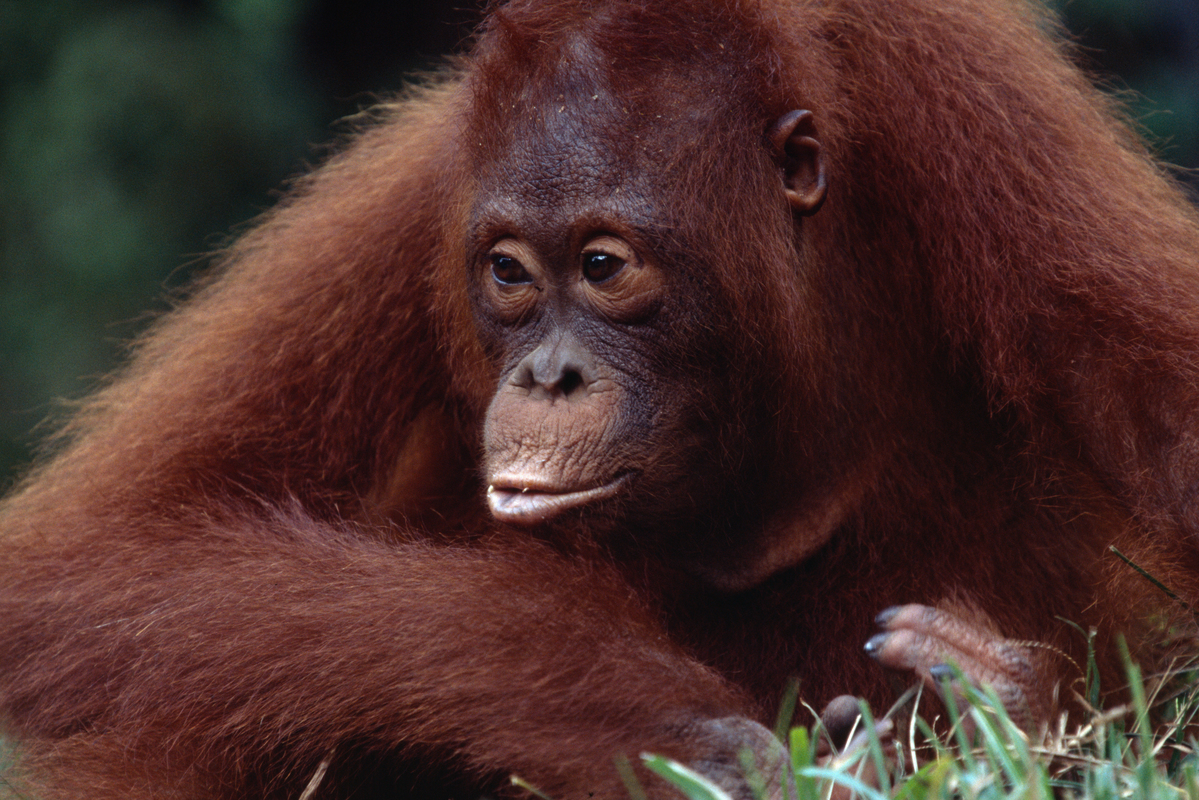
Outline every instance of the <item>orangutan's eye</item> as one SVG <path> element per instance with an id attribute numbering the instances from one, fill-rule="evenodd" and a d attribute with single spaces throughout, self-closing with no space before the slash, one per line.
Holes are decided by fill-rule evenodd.
<path id="1" fill-rule="evenodd" d="M 522 264 L 515 258 L 507 254 L 492 252 L 490 256 L 492 276 L 497 283 L 505 285 L 514 285 L 532 283 L 532 277 Z"/>
<path id="2" fill-rule="evenodd" d="M 582 257 L 583 262 L 582 269 L 584 278 L 591 283 L 601 283 L 613 277 L 623 269 L 626 262 L 617 256 L 603 252 L 593 251 L 584 253 Z"/>

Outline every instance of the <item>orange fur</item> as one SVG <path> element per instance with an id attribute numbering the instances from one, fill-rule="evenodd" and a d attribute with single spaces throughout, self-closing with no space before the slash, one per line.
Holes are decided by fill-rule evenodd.
<path id="1" fill-rule="evenodd" d="M 296 796 L 326 756 L 332 766 L 321 796 L 468 786 L 496 790 L 511 771 L 561 798 L 622 793 L 611 757 L 650 749 L 688 759 L 701 739 L 695 721 L 735 714 L 768 721 L 788 675 L 814 704 L 848 691 L 885 704 L 891 684 L 861 649 L 881 608 L 908 601 L 966 610 L 1009 638 L 1047 642 L 1081 661 L 1085 643 L 1058 617 L 1095 627 L 1106 687 L 1118 682 L 1115 633 L 1127 634 L 1147 660 L 1154 631 L 1133 609 L 1177 610 L 1105 552 L 1113 543 L 1193 602 L 1199 601 L 1199 217 L 1103 98 L 1061 52 L 1053 22 L 1017 0 L 682 0 L 657 6 L 632 0 L 517 0 L 495 12 L 471 55 L 441 78 L 378 110 L 378 118 L 223 255 L 213 275 L 139 343 L 134 360 L 65 427 L 56 454 L 36 469 L 0 510 L 0 701 L 6 732 L 21 745 L 22 775 L 39 798 Z M 606 556 L 603 542 L 541 542 L 490 523 L 478 483 L 480 419 L 498 376 L 478 343 L 465 290 L 464 233 L 472 191 L 511 128 L 521 88 L 549 86 L 569 41 L 595 55 L 594 75 L 628 102 L 629 127 L 611 132 L 613 147 L 637 169 L 660 169 L 673 246 L 703 255 L 723 303 L 706 322 L 727 342 L 746 407 L 728 409 L 730 421 L 761 412 L 769 427 L 746 425 L 762 460 L 715 475 L 750 498 L 726 528 L 688 519 L 668 542 L 644 530 L 645 559 Z M 813 110 L 828 162 L 830 197 L 815 217 L 792 221 L 762 135 L 772 120 L 797 107 Z M 669 563 L 673 553 L 725 569 L 726 593 L 692 583 Z M 695 121 L 688 142 L 658 131 L 654 115 Z M 1064 660 L 1045 680 L 1074 679 Z"/>

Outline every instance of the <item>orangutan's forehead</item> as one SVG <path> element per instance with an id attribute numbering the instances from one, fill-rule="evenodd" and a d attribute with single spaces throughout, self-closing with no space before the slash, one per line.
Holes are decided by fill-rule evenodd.
<path id="1" fill-rule="evenodd" d="M 643 110 L 637 98 L 617 91 L 603 74 L 577 69 L 558 74 L 552 84 L 525 93 L 511 106 L 504 148 L 489 157 L 484 185 L 552 201 L 580 193 L 593 197 L 620 190 L 635 191 L 649 181 L 660 183 L 701 136 L 710 119 L 706 110 L 698 106 L 660 104 L 652 113 Z"/>

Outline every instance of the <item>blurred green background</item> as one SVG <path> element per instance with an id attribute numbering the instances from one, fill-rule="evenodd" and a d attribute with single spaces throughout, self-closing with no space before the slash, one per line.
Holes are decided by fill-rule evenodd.
<path id="1" fill-rule="evenodd" d="M 239 225 L 270 205 L 280 184 L 320 154 L 314 146 L 331 137 L 332 125 L 460 45 L 478 15 L 479 0 L 185 0 L 165 1 L 0 0 L 0 491 L 10 486 L 32 455 L 42 421 L 63 411 L 63 399 L 78 398 L 121 358 L 123 345 L 167 305 L 163 298 Z M 1058 7 L 1097 72 L 1109 76 L 1108 86 L 1129 93 L 1129 105 L 1166 160 L 1186 168 L 1199 168 L 1199 0 L 1059 0 Z"/>

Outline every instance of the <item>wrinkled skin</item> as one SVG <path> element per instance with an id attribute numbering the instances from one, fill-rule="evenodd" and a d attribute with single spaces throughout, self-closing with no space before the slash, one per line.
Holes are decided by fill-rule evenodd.
<path id="1" fill-rule="evenodd" d="M 484 426 L 485 470 L 490 508 L 498 520 L 519 525 L 547 524 L 568 529 L 580 510 L 592 524 L 611 533 L 655 525 L 655 539 L 670 541 L 672 520 L 683 520 L 690 529 L 672 535 L 695 537 L 694 520 L 711 516 L 717 528 L 742 524 L 733 517 L 761 493 L 742 469 L 696 471 L 695 464 L 771 461 L 747 432 L 769 425 L 769 405 L 753 403 L 748 385 L 730 385 L 727 377 L 741 371 L 740 353 L 708 311 L 721 305 L 702 242 L 674 243 L 670 177 L 629 166 L 629 155 L 617 153 L 603 132 L 625 123 L 620 99 L 601 91 L 580 118 L 569 111 L 520 120 L 505 151 L 487 164 L 471 217 L 468 257 L 473 308 L 485 344 L 501 374 Z M 781 164 L 778 188 L 799 213 L 813 213 L 824 199 L 825 179 L 811 112 L 791 112 L 771 128 L 772 147 Z M 541 91 L 559 96 L 579 92 L 583 78 L 566 74 Z M 690 134 L 686 128 L 672 131 L 655 129 L 658 140 L 682 141 Z"/>
<path id="2" fill-rule="evenodd" d="M 494 353 L 501 372 L 500 384 L 488 410 L 484 430 L 486 480 L 493 513 L 501 519 L 523 525 L 550 521 L 555 515 L 586 505 L 588 515 L 602 517 L 604 508 L 631 508 L 655 481 L 651 465 L 673 472 L 671 464 L 653 465 L 654 458 L 667 451 L 666 441 L 691 443 L 671 453 L 681 467 L 718 443 L 705 440 L 699 418 L 712 410 L 679 401 L 692 395 L 693 377 L 668 365 L 673 354 L 709 350 L 719 360 L 718 343 L 698 332 L 688 335 L 685 320 L 698 314 L 697 297 L 685 295 L 678 264 L 664 263 L 648 235 L 663 221 L 645 217 L 646 200 L 662 191 L 645 175 L 630 184 L 594 132 L 597 119 L 578 120 L 568 119 L 522 125 L 508 152 L 496 160 L 473 211 L 469 263 L 475 312 L 489 350 Z"/>

